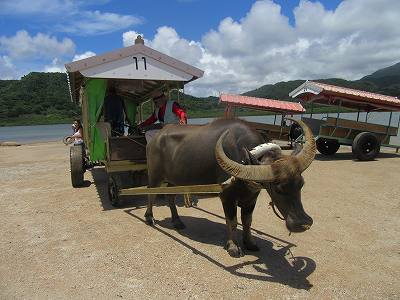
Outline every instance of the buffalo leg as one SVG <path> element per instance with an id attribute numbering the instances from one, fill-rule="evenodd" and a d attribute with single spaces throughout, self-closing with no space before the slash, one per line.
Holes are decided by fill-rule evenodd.
<path id="1" fill-rule="evenodd" d="M 154 225 L 155 221 L 153 215 L 153 204 L 155 200 L 156 196 L 157 195 L 148 195 L 148 199 L 147 208 L 145 214 L 145 219 L 147 224 L 150 225 Z"/>
<path id="2" fill-rule="evenodd" d="M 238 257 L 242 256 L 242 251 L 238 245 L 236 236 L 237 234 L 237 199 L 234 195 L 234 189 L 231 185 L 222 192 L 220 196 L 224 210 L 227 227 L 227 242 L 225 247 L 231 257 Z"/>
<path id="3" fill-rule="evenodd" d="M 157 196 L 158 195 L 153 194 L 149 194 L 148 197 L 147 210 L 146 208 L 145 217 L 146 223 L 149 225 L 153 225 L 155 224 L 155 220 L 153 216 L 153 205 Z M 152 188 L 161 186 L 162 181 L 161 180 L 158 176 L 150 176 L 150 172 L 149 174 L 148 183 L 148 187 Z M 158 175 L 158 173 L 154 172 L 152 173 L 154 173 Z"/>
<path id="4" fill-rule="evenodd" d="M 243 228 L 243 244 L 245 248 L 246 249 L 252 251 L 258 251 L 259 249 L 254 240 L 252 236 L 251 231 L 252 216 L 255 205 L 255 203 L 247 207 L 242 208 L 241 211 L 241 217 Z"/>
<path id="5" fill-rule="evenodd" d="M 176 195 L 166 195 L 168 202 L 170 208 L 172 221 L 174 228 L 179 229 L 184 229 L 185 227 L 184 223 L 181 220 L 178 214 L 175 202 Z"/>

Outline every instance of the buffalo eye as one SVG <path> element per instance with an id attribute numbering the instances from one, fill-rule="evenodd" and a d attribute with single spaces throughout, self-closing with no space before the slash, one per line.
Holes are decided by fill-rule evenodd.
<path id="1" fill-rule="evenodd" d="M 285 186 L 282 184 L 277 184 L 275 187 L 275 191 L 279 194 L 284 194 L 285 192 Z"/>

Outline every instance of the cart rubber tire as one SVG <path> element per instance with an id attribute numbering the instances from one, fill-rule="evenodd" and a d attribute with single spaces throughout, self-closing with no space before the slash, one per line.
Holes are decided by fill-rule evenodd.
<path id="1" fill-rule="evenodd" d="M 370 132 L 360 132 L 354 139 L 352 145 L 352 152 L 355 158 L 362 161 L 367 161 L 375 159 L 380 152 L 380 142 L 377 136 Z"/>
<path id="2" fill-rule="evenodd" d="M 80 145 L 75 145 L 70 147 L 70 160 L 71 178 L 72 186 L 75 187 L 79 187 L 83 185 L 84 181 L 84 170 L 85 172 L 84 166 L 83 147 Z"/>
<path id="3" fill-rule="evenodd" d="M 321 138 L 318 138 L 316 141 L 316 146 L 319 152 L 324 155 L 334 155 L 338 150 L 340 146 L 340 145 L 337 140 Z"/>
<path id="4" fill-rule="evenodd" d="M 120 206 L 121 202 L 120 198 L 118 194 L 119 190 L 119 185 L 117 179 L 116 181 L 116 177 L 109 175 L 108 178 L 108 192 L 109 200 L 112 206 L 116 207 Z"/>
<path id="5" fill-rule="evenodd" d="M 72 144 L 74 142 L 74 138 L 71 136 L 65 136 L 63 139 L 63 143 L 66 145 Z"/>
<path id="6" fill-rule="evenodd" d="M 292 141 L 294 141 L 302 135 L 303 135 L 303 131 L 301 127 L 298 124 L 294 123 L 290 126 L 289 133 L 289 139 Z"/>

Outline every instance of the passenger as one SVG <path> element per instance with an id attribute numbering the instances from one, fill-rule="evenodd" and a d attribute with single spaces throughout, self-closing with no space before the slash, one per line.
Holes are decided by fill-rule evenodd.
<path id="1" fill-rule="evenodd" d="M 78 145 L 83 144 L 83 129 L 80 120 L 76 119 L 74 121 L 72 126 L 74 133 L 71 137 L 73 140 L 74 145 Z"/>
<path id="2" fill-rule="evenodd" d="M 111 136 L 119 136 L 124 135 L 124 124 L 125 116 L 124 112 L 126 112 L 124 102 L 121 96 L 117 95 L 115 85 L 110 85 L 108 89 L 108 93 L 104 100 L 104 121 L 110 123 L 111 127 Z"/>
<path id="3" fill-rule="evenodd" d="M 144 128 L 155 123 L 159 121 L 161 127 L 165 124 L 187 124 L 187 117 L 186 113 L 176 101 L 168 100 L 165 94 L 162 93 L 153 98 L 155 109 L 150 117 L 137 126 L 140 128 Z M 146 141 L 149 142 L 154 135 L 160 130 L 158 129 L 152 129 L 145 132 Z"/>

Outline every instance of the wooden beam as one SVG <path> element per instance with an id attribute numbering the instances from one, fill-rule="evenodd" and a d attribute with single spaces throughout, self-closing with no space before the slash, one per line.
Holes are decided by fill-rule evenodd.
<path id="1" fill-rule="evenodd" d="M 146 186 L 137 187 L 133 188 L 121 189 L 118 194 L 122 196 L 133 195 L 137 195 L 160 194 L 219 194 L 222 190 L 221 185 L 217 184 L 210 184 L 208 185 L 197 185 L 183 186 L 161 187 L 149 188 Z"/>

